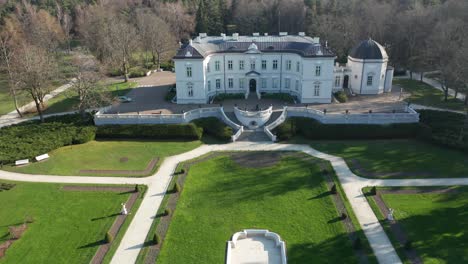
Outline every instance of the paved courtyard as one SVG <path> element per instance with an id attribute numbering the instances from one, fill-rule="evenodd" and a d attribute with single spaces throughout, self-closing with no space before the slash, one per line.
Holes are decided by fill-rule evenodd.
<path id="1" fill-rule="evenodd" d="M 232 112 L 235 105 L 243 109 L 252 110 L 259 108 L 264 109 L 270 106 L 277 110 L 281 109 L 285 106 L 289 105 L 298 106 L 305 106 L 316 109 L 321 110 L 327 109 L 328 113 L 344 113 L 347 109 L 352 113 L 366 113 L 370 110 L 376 113 L 381 112 L 403 112 L 405 108 L 406 104 L 403 100 L 405 96 L 401 96 L 399 87 L 395 86 L 392 93 L 377 95 L 370 95 L 350 96 L 348 102 L 344 103 L 318 104 L 289 104 L 281 100 L 269 99 L 259 99 L 252 93 L 248 99 L 226 100 L 221 102 L 226 112 Z M 133 79 L 138 82 L 140 87 L 134 89 L 126 95 L 134 100 L 129 103 L 117 103 L 106 113 L 135 114 L 175 114 L 201 107 L 217 107 L 221 104 L 209 104 L 179 105 L 165 101 L 165 96 L 172 85 L 175 84 L 175 74 L 171 72 L 157 72 L 148 77 Z"/>

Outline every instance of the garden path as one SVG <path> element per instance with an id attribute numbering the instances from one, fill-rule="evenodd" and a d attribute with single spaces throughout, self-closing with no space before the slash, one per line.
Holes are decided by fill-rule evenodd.
<path id="1" fill-rule="evenodd" d="M 353 174 L 343 158 L 320 152 L 307 145 L 281 144 L 269 142 L 237 142 L 223 145 L 204 145 L 185 153 L 169 157 L 164 160 L 159 169 L 153 176 L 145 178 L 99 177 L 32 175 L 0 171 L 0 179 L 19 181 L 38 182 L 69 183 L 110 184 L 148 184 L 148 189 L 142 202 L 133 220 L 130 224 L 113 258 L 111 263 L 134 263 L 143 246 L 147 235 L 178 163 L 198 157 L 213 151 L 301 151 L 312 156 L 330 161 L 338 177 L 349 200 L 353 210 L 377 258 L 380 263 L 402 263 L 385 232 L 371 208 L 362 192 L 362 188 L 369 186 L 435 186 L 468 185 L 468 178 L 420 179 L 390 180 L 366 179 Z"/>

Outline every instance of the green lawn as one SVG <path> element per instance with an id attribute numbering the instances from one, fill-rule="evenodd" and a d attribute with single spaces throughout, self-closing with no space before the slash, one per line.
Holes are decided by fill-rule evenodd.
<path id="1" fill-rule="evenodd" d="M 433 194 L 383 194 L 382 197 L 388 206 L 395 209 L 395 217 L 402 225 L 410 240 L 413 241 L 412 245 L 422 258 L 425 263 L 468 263 L 468 219 L 468 187 L 459 188 L 460 193 Z"/>
<path id="2" fill-rule="evenodd" d="M 410 175 L 400 176 L 387 176 L 381 178 L 418 178 L 431 177 L 435 178 L 464 177 L 468 177 L 468 155 L 461 152 L 414 140 L 388 140 L 322 141 L 309 141 L 299 140 L 298 143 L 306 143 L 323 152 L 339 156 L 344 158 L 353 171 L 354 169 L 352 160 L 357 160 L 360 165 L 367 171 L 374 173 L 380 173 L 403 172 Z"/>
<path id="3" fill-rule="evenodd" d="M 394 79 L 393 84 L 401 86 L 405 91 L 410 93 L 412 95 L 406 100 L 412 103 L 417 104 L 434 107 L 450 109 L 455 110 L 464 110 L 465 106 L 464 107 L 463 102 L 450 96 L 449 97 L 446 103 L 444 100 L 444 93 L 441 91 L 425 83 L 422 83 L 417 80 L 401 79 Z"/>
<path id="4" fill-rule="evenodd" d="M 43 112 L 46 114 L 58 113 L 63 112 L 73 111 L 77 110 L 78 105 L 79 101 L 77 94 L 70 90 L 58 95 L 47 102 L 47 109 Z M 102 92 L 108 92 L 111 97 L 113 98 L 127 94 L 130 90 L 136 87 L 136 82 L 120 82 L 102 86 Z"/>
<path id="5" fill-rule="evenodd" d="M 23 167 L 17 167 L 5 166 L 3 169 L 11 171 L 34 174 L 71 175 L 86 175 L 79 172 L 81 170 L 101 169 L 102 170 L 144 170 L 152 158 L 160 157 L 160 164 L 163 158 L 169 156 L 174 155 L 188 151 L 201 145 L 200 141 L 177 142 L 155 141 L 92 141 L 84 144 L 68 146 L 60 148 L 49 153 L 50 157 L 47 161 L 34 163 Z M 121 162 L 121 158 L 128 158 L 126 162 Z M 105 175 L 99 174 L 99 176 L 113 176 L 111 175 Z M 113 175 L 116 176 L 127 176 L 125 175 Z"/>
<path id="6" fill-rule="evenodd" d="M 130 194 L 122 194 L 111 192 L 78 192 L 61 190 L 62 185 L 56 184 L 32 183 L 15 183 L 17 184 L 12 190 L 0 192 L 1 209 L 0 214 L 0 243 L 8 239 L 8 226 L 22 224 L 27 216 L 32 216 L 35 222 L 28 224 L 28 228 L 24 235 L 9 248 L 5 257 L 0 259 L 0 263 L 88 263 L 95 253 L 104 238 L 107 231 L 111 226 L 121 208 L 120 204 L 128 199 Z M 120 231 L 125 232 L 126 227 Z"/>
<path id="7" fill-rule="evenodd" d="M 3 115 L 8 113 L 14 110 L 14 104 L 9 92 L 9 88 L 7 76 L 4 72 L 0 72 L 0 115 Z M 22 105 L 29 102 L 27 97 L 25 96 L 19 96 L 19 104 Z"/>
<path id="8" fill-rule="evenodd" d="M 176 209 L 158 259 L 158 263 L 224 263 L 226 243 L 234 233 L 249 228 L 268 229 L 279 234 L 286 243 L 288 259 L 288 263 L 310 263 L 311 259 L 315 263 L 356 263 L 357 259 L 352 249 L 350 241 L 341 222 L 323 179 L 318 165 L 311 162 L 312 158 L 305 160 L 293 157 L 285 157 L 275 166 L 263 168 L 242 168 L 226 156 L 220 156 L 191 167 Z"/>

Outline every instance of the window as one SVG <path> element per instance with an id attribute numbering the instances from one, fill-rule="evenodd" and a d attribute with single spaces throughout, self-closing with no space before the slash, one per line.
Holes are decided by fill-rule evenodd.
<path id="1" fill-rule="evenodd" d="M 296 72 L 300 72 L 300 62 L 296 62 Z"/>
<path id="2" fill-rule="evenodd" d="M 290 78 L 285 78 L 285 89 L 290 89 L 290 80 L 291 82 Z"/>
<path id="3" fill-rule="evenodd" d="M 272 88 L 276 89 L 277 87 L 278 89 L 278 79 L 277 78 L 273 78 L 272 83 Z"/>
<path id="4" fill-rule="evenodd" d="M 335 79 L 335 87 L 340 87 L 341 81 L 341 80 L 340 76 L 336 76 Z"/>
<path id="5" fill-rule="evenodd" d="M 261 78 L 261 88 L 265 89 L 267 86 L 267 79 L 263 78 L 262 80 Z"/>
<path id="6" fill-rule="evenodd" d="M 210 91 L 211 91 L 211 82 L 209 79 L 207 82 L 207 90 Z"/>
<path id="7" fill-rule="evenodd" d="M 210 71 L 210 63 L 207 63 L 206 68 L 206 72 L 209 73 Z"/>
<path id="8" fill-rule="evenodd" d="M 186 73 L 187 77 L 190 77 L 188 78 L 192 77 L 192 67 L 191 66 L 187 66 L 186 69 Z"/>
<path id="9" fill-rule="evenodd" d="M 193 97 L 193 84 L 191 83 L 187 83 L 187 91 L 188 97 Z"/>
<path id="10" fill-rule="evenodd" d="M 314 96 L 320 96 L 320 83 L 316 83 L 315 85 L 314 83 Z"/>
<path id="11" fill-rule="evenodd" d="M 295 90 L 298 91 L 299 91 L 299 84 L 300 86 L 299 80 L 296 80 L 295 83 Z"/>
<path id="12" fill-rule="evenodd" d="M 320 76 L 321 74 L 321 66 L 316 66 L 315 73 L 316 76 Z"/>
<path id="13" fill-rule="evenodd" d="M 245 82 L 243 78 L 239 79 L 239 87 L 240 89 L 244 89 L 244 82 Z"/>
<path id="14" fill-rule="evenodd" d="M 286 63 L 286 70 L 290 71 L 291 69 L 291 60 L 287 60 Z"/>
<path id="15" fill-rule="evenodd" d="M 216 71 L 220 71 L 220 61 L 215 61 L 215 69 Z"/>
<path id="16" fill-rule="evenodd" d="M 253 70 L 251 71 L 255 70 L 255 65 L 256 67 L 255 62 L 255 60 L 251 60 L 250 65 L 250 70 Z"/>
<path id="17" fill-rule="evenodd" d="M 368 76 L 367 77 L 367 86 L 372 86 L 373 84 L 373 77 L 374 76 L 370 75 Z"/>
<path id="18" fill-rule="evenodd" d="M 262 60 L 262 70 L 266 70 L 267 68 L 267 61 L 266 60 Z"/>
<path id="19" fill-rule="evenodd" d="M 233 68 L 233 61 L 232 60 L 228 60 L 228 70 L 232 70 Z"/>
<path id="20" fill-rule="evenodd" d="M 220 89 L 221 87 L 221 80 L 220 79 L 216 79 L 216 89 Z"/>
<path id="21" fill-rule="evenodd" d="M 239 62 L 239 70 L 244 70 L 244 61 L 242 60 L 240 61 Z"/>
<path id="22" fill-rule="evenodd" d="M 228 88 L 233 88 L 233 78 L 228 78 Z"/>
<path id="23" fill-rule="evenodd" d="M 272 66 L 273 70 L 277 70 L 278 68 L 278 60 L 273 60 L 273 68 Z"/>

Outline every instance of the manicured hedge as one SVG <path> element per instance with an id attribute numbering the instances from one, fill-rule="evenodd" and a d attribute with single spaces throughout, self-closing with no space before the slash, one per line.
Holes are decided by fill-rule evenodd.
<path id="1" fill-rule="evenodd" d="M 300 135 L 309 139 L 325 139 L 329 140 L 352 139 L 377 139 L 400 138 L 407 138 L 414 137 L 418 134 L 419 124 L 402 124 L 380 125 L 354 124 L 323 124 L 315 120 L 307 118 L 290 118 L 285 122 L 276 128 L 274 132 L 280 140 L 286 140 L 290 138 L 294 135 Z"/>
<path id="2" fill-rule="evenodd" d="M 65 116 L 58 116 L 45 119 L 45 123 L 42 124 L 37 121 L 26 122 L 0 129 L 0 161 L 4 164 L 12 163 L 17 160 L 22 159 L 32 159 L 37 156 L 46 153 L 63 146 L 84 143 L 94 139 L 96 129 L 89 115 L 85 120 L 78 115 L 67 115 Z"/>
<path id="3" fill-rule="evenodd" d="M 334 96 L 340 103 L 344 103 L 348 101 L 348 98 L 345 92 L 343 91 L 339 91 L 335 93 L 334 92 Z"/>
<path id="4" fill-rule="evenodd" d="M 468 151 L 468 122 L 465 115 L 456 113 L 430 110 L 419 110 L 420 116 L 420 121 L 422 125 L 420 136 L 423 139 L 438 144 L 449 147 Z"/>
<path id="5" fill-rule="evenodd" d="M 185 139 L 196 140 L 201 138 L 203 133 L 203 129 L 198 127 L 194 123 L 188 124 L 158 124 L 152 125 L 148 124 L 136 125 L 114 125 L 98 126 L 96 136 L 99 138 L 134 138 L 157 139 Z"/>
<path id="6" fill-rule="evenodd" d="M 232 128 L 228 126 L 216 117 L 209 117 L 207 118 L 203 118 L 192 121 L 195 124 L 199 127 L 203 128 L 203 132 L 205 135 L 205 133 L 221 140 L 229 141 L 230 140 L 233 133 L 233 132 Z"/>

